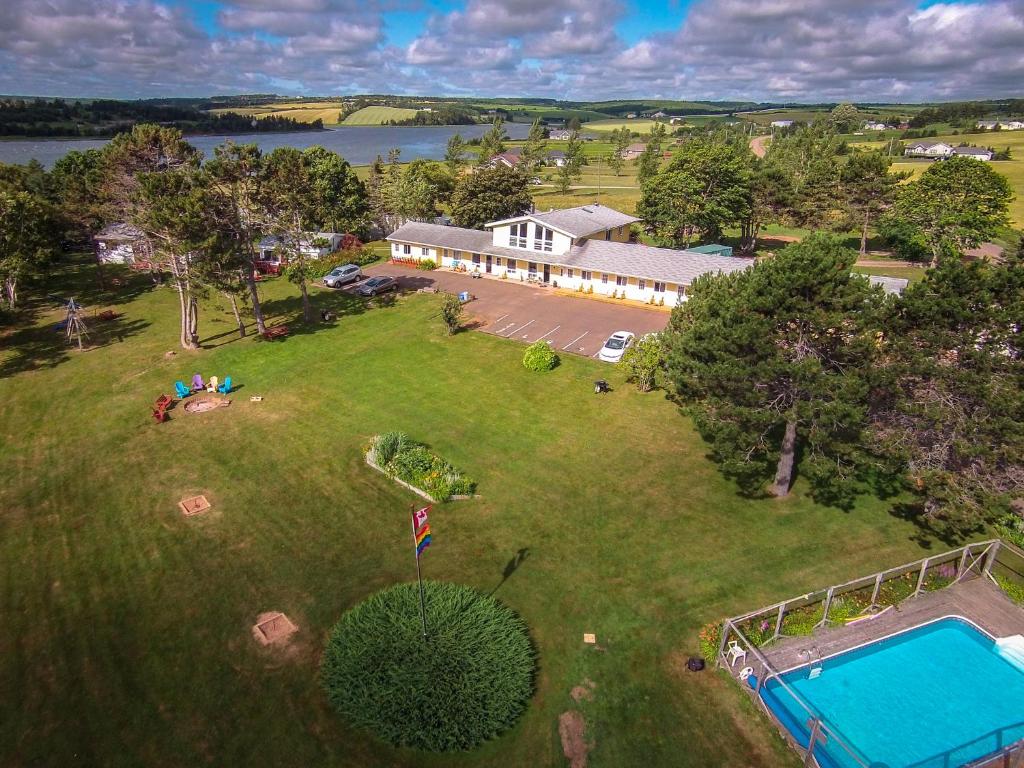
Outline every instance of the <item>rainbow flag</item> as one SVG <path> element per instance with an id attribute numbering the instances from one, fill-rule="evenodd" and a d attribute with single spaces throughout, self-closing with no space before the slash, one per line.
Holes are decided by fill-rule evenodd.
<path id="1" fill-rule="evenodd" d="M 428 520 L 428 510 L 431 508 L 428 506 L 413 513 L 414 532 L 414 536 L 416 547 L 416 556 L 419 557 L 422 553 L 431 543 L 431 532 Z"/>

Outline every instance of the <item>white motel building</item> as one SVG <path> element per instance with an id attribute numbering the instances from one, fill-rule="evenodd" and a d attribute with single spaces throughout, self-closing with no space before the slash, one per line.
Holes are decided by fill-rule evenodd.
<path id="1" fill-rule="evenodd" d="M 486 224 L 484 231 L 422 222 L 407 222 L 388 237 L 394 259 L 430 260 L 441 267 L 480 273 L 484 276 L 542 283 L 566 290 L 580 290 L 606 296 L 623 295 L 627 299 L 670 306 L 686 299 L 688 288 L 697 277 L 708 272 L 727 273 L 748 268 L 754 259 L 730 256 L 731 249 L 719 245 L 682 251 L 630 243 L 630 226 L 639 219 L 602 205 L 594 204 L 573 208 L 532 213 Z"/>

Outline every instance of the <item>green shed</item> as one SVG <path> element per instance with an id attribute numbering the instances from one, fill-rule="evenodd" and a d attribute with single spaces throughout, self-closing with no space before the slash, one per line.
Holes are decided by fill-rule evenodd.
<path id="1" fill-rule="evenodd" d="M 718 244 L 709 244 L 690 248 L 686 250 L 694 252 L 711 255 L 729 256 L 733 256 L 733 248 L 730 246 Z"/>

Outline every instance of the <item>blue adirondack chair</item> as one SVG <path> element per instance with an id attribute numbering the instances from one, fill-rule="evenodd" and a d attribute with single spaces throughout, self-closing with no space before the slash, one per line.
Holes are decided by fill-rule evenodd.
<path id="1" fill-rule="evenodd" d="M 181 381 L 175 381 L 175 389 L 177 394 L 180 399 L 183 399 L 187 397 L 191 394 L 191 390 Z"/>
<path id="2" fill-rule="evenodd" d="M 227 394 L 231 392 L 232 386 L 232 381 L 230 376 L 227 376 L 222 384 L 218 388 L 218 392 L 223 394 Z"/>

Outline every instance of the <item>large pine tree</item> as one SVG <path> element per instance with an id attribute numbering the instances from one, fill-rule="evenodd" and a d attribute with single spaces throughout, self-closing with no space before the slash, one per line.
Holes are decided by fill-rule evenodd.
<path id="1" fill-rule="evenodd" d="M 703 276 L 695 282 L 688 300 L 675 308 L 666 336 L 667 368 L 684 408 L 690 412 L 726 476 L 734 478 L 745 492 L 758 493 L 774 474 L 770 492 L 779 497 L 789 494 L 798 460 L 818 499 L 843 505 L 850 503 L 868 463 L 861 436 L 866 423 L 868 388 L 866 375 L 875 351 L 874 316 L 882 298 L 863 276 L 850 273 L 857 254 L 835 238 L 818 233 L 739 273 Z"/>

